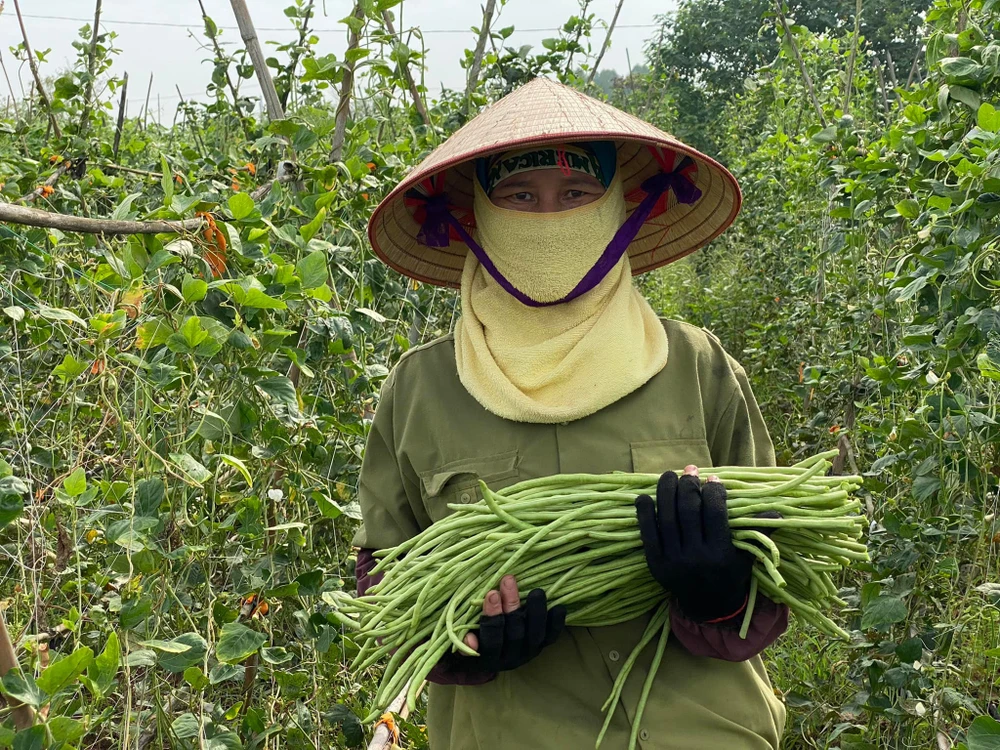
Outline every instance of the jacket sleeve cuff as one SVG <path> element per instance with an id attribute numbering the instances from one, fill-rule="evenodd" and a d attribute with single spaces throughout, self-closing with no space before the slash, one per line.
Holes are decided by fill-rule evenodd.
<path id="1" fill-rule="evenodd" d="M 740 638 L 738 628 L 733 628 L 731 620 L 737 613 L 717 623 L 698 623 L 688 618 L 675 606 L 670 609 L 671 634 L 694 656 L 714 658 L 732 662 L 745 661 L 759 654 L 787 630 L 789 610 L 786 605 L 778 604 L 758 594 L 746 639 Z"/>
<path id="2" fill-rule="evenodd" d="M 492 673 L 483 673 L 449 669 L 447 656 L 436 664 L 426 678 L 429 682 L 441 685 L 453 685 L 470 686 L 484 684 L 495 679 L 496 675 Z M 368 590 L 382 580 L 384 574 L 371 572 L 377 563 L 374 554 L 375 550 L 363 548 L 358 551 L 356 566 L 357 596 L 364 596 Z"/>

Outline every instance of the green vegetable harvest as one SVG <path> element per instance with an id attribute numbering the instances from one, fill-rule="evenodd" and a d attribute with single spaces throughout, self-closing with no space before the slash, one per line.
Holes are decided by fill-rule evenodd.
<path id="1" fill-rule="evenodd" d="M 462 638 L 477 626 L 484 598 L 505 574 L 514 574 L 523 592 L 543 588 L 551 605 L 567 605 L 567 625 L 590 627 L 609 626 L 653 612 L 646 631 L 619 673 L 604 708 L 608 716 L 597 742 L 599 746 L 631 668 L 640 652 L 655 639 L 655 656 L 636 711 L 641 712 L 669 637 L 668 605 L 662 587 L 648 574 L 633 503 L 638 494 L 654 494 L 658 475 L 617 473 L 604 475 L 559 475 L 526 481 L 494 493 L 482 484 L 483 502 L 448 506 L 455 512 L 399 546 L 381 552 L 375 572 L 384 571 L 384 579 L 365 596 L 356 598 L 345 593 L 326 595 L 338 620 L 358 633 L 362 647 L 353 666 L 360 670 L 390 656 L 376 699 L 376 717 L 409 681 L 408 700 L 412 706 L 426 674 L 450 649 L 475 656 Z M 869 559 L 861 538 L 866 522 L 850 493 L 862 484 L 859 476 L 825 476 L 833 450 L 789 467 L 723 467 L 711 469 L 727 489 L 729 518 L 736 545 L 756 557 L 748 605 L 740 635 L 746 635 L 758 591 L 790 607 L 794 613 L 832 637 L 848 636 L 825 612 L 843 604 L 831 575 L 854 561 Z M 757 513 L 777 510 L 782 518 L 756 518 Z M 636 716 L 630 747 L 634 747 L 640 722 Z M 774 528 L 770 537 L 755 529 Z"/>

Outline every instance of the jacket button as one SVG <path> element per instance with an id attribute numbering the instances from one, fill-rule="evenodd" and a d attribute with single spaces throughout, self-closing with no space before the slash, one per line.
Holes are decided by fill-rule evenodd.
<path id="1" fill-rule="evenodd" d="M 639 733 L 639 738 L 644 741 L 646 741 L 649 739 L 650 735 L 648 731 L 644 729 L 642 729 Z"/>
<path id="2" fill-rule="evenodd" d="M 467 492 L 463 492 L 460 497 L 460 501 L 463 503 L 467 503 L 471 502 L 472 498 L 471 494 Z"/>
<path id="3" fill-rule="evenodd" d="M 617 650 L 611 650 L 608 655 L 609 660 L 613 662 L 617 662 L 621 656 Z"/>

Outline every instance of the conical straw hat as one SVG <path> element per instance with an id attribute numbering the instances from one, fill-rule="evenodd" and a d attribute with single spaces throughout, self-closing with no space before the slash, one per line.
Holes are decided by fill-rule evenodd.
<path id="1" fill-rule="evenodd" d="M 628 247 L 633 273 L 640 274 L 657 268 L 693 252 L 723 232 L 734 220 L 742 203 L 740 189 L 734 176 L 716 161 L 644 121 L 568 87 L 544 78 L 537 78 L 483 110 L 426 157 L 374 210 L 368 226 L 369 239 L 378 257 L 394 269 L 414 279 L 436 285 L 459 287 L 465 257 L 469 249 L 456 232 L 438 248 L 422 243 L 422 205 L 413 196 L 445 193 L 452 213 L 465 227 L 474 227 L 473 202 L 474 158 L 525 146 L 593 140 L 612 140 L 618 145 L 618 162 L 630 215 L 646 195 L 641 187 L 648 178 L 680 165 L 685 156 L 691 159 L 682 171 L 700 191 L 700 197 L 691 204 L 679 202 L 673 191 L 667 191 Z"/>

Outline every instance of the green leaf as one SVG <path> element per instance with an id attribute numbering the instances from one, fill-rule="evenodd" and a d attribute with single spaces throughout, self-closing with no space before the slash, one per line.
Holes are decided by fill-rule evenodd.
<path id="1" fill-rule="evenodd" d="M 290 407 L 298 408 L 298 400 L 294 385 L 290 379 L 285 376 L 273 376 L 275 377 L 264 378 L 256 382 L 257 387 L 272 399 L 282 403 Z"/>
<path id="2" fill-rule="evenodd" d="M 958 85 L 952 85 L 950 88 L 950 97 L 966 105 L 973 111 L 977 111 L 981 104 L 981 99 L 978 93 L 966 87 Z"/>
<path id="3" fill-rule="evenodd" d="M 309 242 L 316 234 L 320 229 L 326 218 L 327 210 L 323 207 L 311 221 L 299 228 L 299 234 L 305 242 Z M 312 288 L 304 284 L 304 288 Z M 319 286 L 317 284 L 311 286 Z"/>
<path id="4" fill-rule="evenodd" d="M 221 662 L 232 663 L 241 662 L 254 653 L 268 640 L 266 636 L 253 630 L 238 622 L 231 622 L 223 626 L 216 647 L 216 656 Z"/>
<path id="5" fill-rule="evenodd" d="M 168 671 L 175 673 L 181 673 L 189 667 L 202 663 L 207 650 L 207 643 L 198 633 L 188 632 L 174 638 L 170 643 L 180 646 L 187 645 L 188 649 L 180 653 L 174 653 L 163 651 L 158 655 L 158 664 Z"/>
<path id="6" fill-rule="evenodd" d="M 250 216 L 254 213 L 255 207 L 253 199 L 248 195 L 244 193 L 236 193 L 228 199 L 228 205 L 233 218 L 238 221 L 242 220 Z"/>
<path id="7" fill-rule="evenodd" d="M 242 303 L 243 307 L 262 309 L 287 309 L 287 305 L 284 301 L 274 298 L 255 288 L 250 288 L 246 293 Z"/>
<path id="8" fill-rule="evenodd" d="M 40 724 L 17 733 L 12 745 L 12 750 L 43 750 L 49 746 L 45 727 Z"/>
<path id="9" fill-rule="evenodd" d="M 165 497 L 165 492 L 162 480 L 157 477 L 141 479 L 137 484 L 135 502 L 135 511 L 139 516 L 155 517 L 159 516 L 159 509 Z"/>
<path id="10" fill-rule="evenodd" d="M 966 57 L 949 57 L 941 60 L 940 65 L 941 70 L 950 83 L 956 82 L 963 83 L 978 83 L 984 81 L 988 75 L 988 70 L 971 59 Z"/>
<path id="11" fill-rule="evenodd" d="M 82 722 L 66 716 L 57 716 L 47 720 L 47 726 L 52 735 L 54 740 L 58 742 L 73 743 L 82 738 L 87 733 L 86 725 Z"/>
<path id="12" fill-rule="evenodd" d="M 196 691 L 200 691 L 209 686 L 209 680 L 202 670 L 199 666 L 192 666 L 184 670 L 183 676 L 185 681 Z"/>
<path id="13" fill-rule="evenodd" d="M 302 289 L 312 289 L 325 284 L 328 274 L 325 252 L 317 250 L 311 253 L 299 261 L 296 265 L 296 271 L 301 280 Z"/>
<path id="14" fill-rule="evenodd" d="M 22 673 L 18 668 L 8 672 L 0 682 L 4 694 L 25 704 L 36 708 L 42 705 L 48 700 L 48 696 L 39 688 L 31 675 Z"/>
<path id="15" fill-rule="evenodd" d="M 121 662 L 121 654 L 120 643 L 116 632 L 112 630 L 109 635 L 104 649 L 101 654 L 97 656 L 88 668 L 88 676 L 99 697 L 108 696 L 115 683 L 115 679 Z"/>
<path id="16" fill-rule="evenodd" d="M 906 605 L 900 598 L 886 595 L 879 595 L 873 599 L 865 606 L 861 625 L 862 630 L 875 629 L 882 629 L 905 620 L 908 613 Z"/>
<path id="17" fill-rule="evenodd" d="M 25 311 L 22 307 L 14 305 L 3 308 L 3 310 L 6 315 L 16 322 L 20 322 L 24 319 Z"/>
<path id="18" fill-rule="evenodd" d="M 278 665 L 287 663 L 293 660 L 294 655 L 290 653 L 284 648 L 279 647 L 274 648 L 265 647 L 261 649 L 261 656 L 264 662 L 274 665 Z"/>
<path id="19" fill-rule="evenodd" d="M 44 305 L 38 305 L 37 316 L 50 320 L 64 322 L 71 322 L 86 327 L 87 323 L 72 311 L 60 308 L 55 308 Z"/>
<path id="20" fill-rule="evenodd" d="M 197 718 L 191 713 L 184 713 L 176 718 L 171 725 L 171 732 L 180 740 L 199 738 L 202 733 L 201 725 Z"/>
<path id="21" fill-rule="evenodd" d="M 165 320 L 157 318 L 146 322 L 139 326 L 137 330 L 136 345 L 139 349 L 144 350 L 164 344 L 167 340 L 174 332 L 172 328 Z"/>
<path id="22" fill-rule="evenodd" d="M 132 204 L 138 198 L 142 197 L 142 193 L 134 193 L 127 196 L 115 209 L 110 218 L 114 220 L 125 220 L 133 217 L 130 212 Z"/>
<path id="23" fill-rule="evenodd" d="M 161 185 L 164 195 L 164 205 L 170 208 L 174 193 L 174 185 L 173 174 L 165 157 L 161 154 L 161 168 L 162 172 L 161 181 Z"/>
<path id="24" fill-rule="evenodd" d="M 37 686 L 50 695 L 54 695 L 70 685 L 94 660 L 93 650 L 86 646 L 76 649 L 72 654 L 52 663 L 41 673 L 37 680 Z"/>
<path id="25" fill-rule="evenodd" d="M 184 300 L 189 303 L 197 302 L 205 298 L 207 293 L 208 285 L 206 281 L 194 277 L 190 274 L 185 274 L 182 283 L 181 290 Z"/>
<path id="26" fill-rule="evenodd" d="M 345 51 L 344 56 L 346 61 L 353 63 L 371 54 L 371 50 L 366 48 L 356 47 L 358 48 L 349 49 Z"/>
<path id="27" fill-rule="evenodd" d="M 10 494 L 0 494 L 0 530 L 18 518 L 23 512 L 24 507 L 23 500 L 18 495 Z"/>
<path id="28" fill-rule="evenodd" d="M 72 354 L 67 353 L 60 364 L 53 368 L 52 374 L 59 378 L 63 383 L 68 383 L 74 380 L 82 374 L 88 367 L 87 363 L 76 359 Z"/>
<path id="29" fill-rule="evenodd" d="M 820 143 L 826 143 L 834 141 L 837 137 L 838 133 L 838 129 L 836 125 L 830 125 L 816 133 L 812 137 L 812 141 Z"/>
<path id="30" fill-rule="evenodd" d="M 905 199 L 894 205 L 899 214 L 905 218 L 914 219 L 918 217 L 920 213 L 920 204 L 914 199 Z"/>
<path id="31" fill-rule="evenodd" d="M 1000 750 L 1000 723 L 989 716 L 980 716 L 974 720 L 967 734 L 968 750 Z"/>
<path id="32" fill-rule="evenodd" d="M 983 103 L 979 108 L 977 120 L 980 128 L 991 133 L 995 133 L 1000 132 L 1000 113 L 991 103 Z"/>
<path id="33" fill-rule="evenodd" d="M 248 486 L 253 486 L 253 481 L 248 469 L 243 461 L 233 456 L 225 454 L 218 454 L 219 460 L 228 465 L 238 470 L 246 482 Z"/>
<path id="34" fill-rule="evenodd" d="M 185 452 L 183 453 L 170 453 L 169 457 L 193 483 L 203 485 L 212 475 L 210 471 L 203 465 L 189 454 Z"/>
<path id="35" fill-rule="evenodd" d="M 85 492 L 87 487 L 86 473 L 83 467 L 77 467 L 63 482 L 63 487 L 67 494 L 73 497 L 79 496 Z"/>

